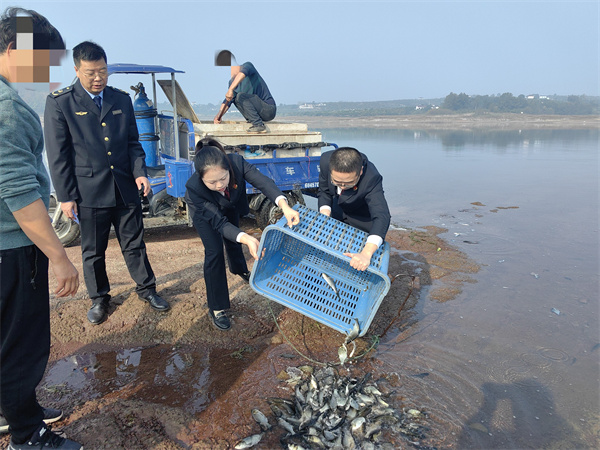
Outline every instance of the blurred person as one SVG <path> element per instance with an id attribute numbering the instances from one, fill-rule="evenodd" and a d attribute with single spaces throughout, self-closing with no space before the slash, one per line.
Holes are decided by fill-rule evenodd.
<path id="1" fill-rule="evenodd" d="M 50 66 L 58 66 L 65 53 L 65 44 L 60 34 L 46 18 L 34 11 L 20 8 L 7 8 L 0 18 L 0 407 L 0 431 L 11 431 L 9 449 L 44 448 L 79 449 L 84 447 L 55 433 L 46 425 L 62 418 L 62 411 L 42 408 L 37 401 L 35 389 L 41 380 L 47 365 L 50 349 L 50 317 L 48 272 L 49 262 L 58 283 L 54 293 L 58 297 L 74 295 L 79 287 L 78 272 L 69 259 L 51 224 L 47 210 L 50 197 L 50 181 L 43 162 L 43 134 L 39 117 L 21 98 L 10 83 L 49 82 Z"/>
<path id="2" fill-rule="evenodd" d="M 272 201 L 280 207 L 290 227 L 299 223 L 299 214 L 289 206 L 286 198 L 272 179 L 264 175 L 253 165 L 237 154 L 226 154 L 221 144 L 213 139 L 200 140 L 196 146 L 195 172 L 186 184 L 186 199 L 194 225 L 205 247 L 204 274 L 209 312 L 214 325 L 221 330 L 228 330 L 232 326 L 225 310 L 231 308 L 225 268 L 224 246 L 227 254 L 230 273 L 239 275 L 245 282 L 249 282 L 250 276 L 241 244 L 246 245 L 253 258 L 258 261 L 259 241 L 241 230 L 239 226 L 240 217 L 249 213 L 249 206 L 246 191 L 246 182 L 250 183 Z"/>
<path id="3" fill-rule="evenodd" d="M 135 282 L 137 296 L 162 313 L 171 309 L 169 303 L 156 293 L 156 280 L 146 253 L 140 196 L 138 190 L 147 196 L 151 189 L 147 174 L 144 151 L 138 139 L 139 135 L 131 100 L 127 92 L 107 86 L 108 74 L 106 53 L 97 43 L 85 41 L 72 48 L 77 80 L 75 84 L 53 92 L 47 97 L 44 115 L 48 161 L 52 179 L 63 214 L 80 223 L 84 279 L 92 305 L 87 315 L 89 322 L 96 325 L 107 320 L 110 297 L 110 286 L 106 269 L 105 256 L 112 224 L 130 275 Z"/>
<path id="4" fill-rule="evenodd" d="M 357 270 L 364 271 L 369 267 L 371 258 L 383 242 L 390 224 L 391 217 L 384 193 L 381 176 L 374 165 L 368 159 L 366 155 L 351 147 L 341 147 L 335 150 L 323 153 L 320 159 L 320 167 L 318 197 L 319 212 L 348 224 L 369 233 L 365 246 L 360 253 L 344 253 L 351 258 L 350 265 Z"/>
<path id="5" fill-rule="evenodd" d="M 263 123 L 273 120 L 276 115 L 276 104 L 264 80 L 250 61 L 241 65 L 236 65 L 235 59 L 229 51 L 223 50 L 217 54 L 215 64 L 222 66 L 231 66 L 229 88 L 214 120 L 214 124 L 220 124 L 224 115 L 233 103 L 239 111 L 252 126 L 246 132 L 251 133 L 266 133 L 267 129 Z"/>

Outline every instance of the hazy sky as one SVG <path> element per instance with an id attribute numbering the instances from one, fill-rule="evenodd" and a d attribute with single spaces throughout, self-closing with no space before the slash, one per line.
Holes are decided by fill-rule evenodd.
<path id="1" fill-rule="evenodd" d="M 105 48 L 110 63 L 123 62 L 166 65 L 187 72 L 176 77 L 189 99 L 201 103 L 221 103 L 227 88 L 230 68 L 213 66 L 215 50 L 226 49 L 232 51 L 239 63 L 252 61 L 268 84 L 277 103 L 389 100 L 444 97 L 451 92 L 484 95 L 505 93 L 522 94 L 576 94 L 599 95 L 599 1 L 418 1 L 374 1 L 346 2 L 326 1 L 176 1 L 50 1 L 0 0 L 1 10 L 10 5 L 36 10 L 44 15 L 61 31 L 69 49 L 84 40 L 93 40 Z M 150 77 L 112 76 L 109 84 L 128 90 L 138 80 L 150 84 Z M 70 56 L 52 80 L 71 84 L 74 73 Z"/>

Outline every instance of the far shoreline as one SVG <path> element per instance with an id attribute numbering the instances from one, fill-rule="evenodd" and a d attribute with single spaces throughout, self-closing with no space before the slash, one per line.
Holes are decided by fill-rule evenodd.
<path id="1" fill-rule="evenodd" d="M 289 122 L 306 123 L 310 129 L 355 128 L 450 130 L 502 130 L 561 129 L 600 129 L 600 116 L 596 115 L 576 116 L 552 115 L 506 114 L 500 114 L 488 113 L 484 114 L 466 113 L 468 114 L 426 115 L 401 115 L 359 116 L 346 117 L 334 116 L 278 116 L 274 121 L 281 122 Z"/>

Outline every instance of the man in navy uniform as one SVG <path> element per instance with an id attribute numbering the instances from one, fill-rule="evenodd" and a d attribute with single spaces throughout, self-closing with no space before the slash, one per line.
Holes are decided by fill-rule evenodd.
<path id="1" fill-rule="evenodd" d="M 351 259 L 350 263 L 353 268 L 363 271 L 368 268 L 372 256 L 383 242 L 390 224 L 391 217 L 383 189 L 382 178 L 374 165 L 368 160 L 367 156 L 350 147 L 341 147 L 335 150 L 323 153 L 320 159 L 318 202 L 320 212 L 369 233 L 365 246 L 361 252 L 356 254 L 346 253 Z"/>
<path id="2" fill-rule="evenodd" d="M 101 324 L 108 316 L 110 286 L 106 271 L 105 256 L 110 230 L 113 224 L 129 272 L 135 282 L 137 295 L 159 311 L 167 311 L 171 306 L 156 293 L 155 277 L 147 257 L 143 234 L 142 210 L 138 189 L 146 195 L 150 192 L 143 149 L 138 140 L 139 136 L 131 100 L 127 93 L 107 85 L 108 72 L 106 55 L 101 46 L 87 40 L 73 48 L 73 57 L 78 80 L 74 85 L 52 92 L 47 98 L 44 117 L 47 155 L 52 179 L 63 213 L 73 220 L 80 222 L 84 279 L 93 305 L 86 316 L 92 324 Z"/>

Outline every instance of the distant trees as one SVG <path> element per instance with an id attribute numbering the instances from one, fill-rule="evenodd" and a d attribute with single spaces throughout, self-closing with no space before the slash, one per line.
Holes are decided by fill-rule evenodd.
<path id="1" fill-rule="evenodd" d="M 463 93 L 458 94 L 450 93 L 444 100 L 442 107 L 449 110 L 458 111 L 464 111 L 472 108 L 471 105 L 471 99 L 467 94 Z"/>
<path id="2" fill-rule="evenodd" d="M 280 105 L 277 116 L 296 115 L 352 117 L 358 116 L 413 115 L 436 115 L 454 113 L 510 113 L 540 115 L 587 115 L 600 114 L 600 97 L 596 97 L 572 95 L 564 96 L 555 95 L 547 96 L 536 94 L 515 96 L 509 92 L 493 95 L 471 95 L 451 92 L 445 98 L 427 99 L 411 99 L 365 102 L 329 102 L 322 107 L 310 109 L 299 109 L 297 105 Z"/>
<path id="3" fill-rule="evenodd" d="M 536 115 L 600 115 L 600 97 L 592 97 L 584 95 L 555 95 L 547 96 L 535 94 L 515 96 L 509 92 L 493 95 L 469 95 L 465 93 L 451 93 L 444 98 L 387 100 L 379 101 L 349 102 L 330 102 L 324 103 L 318 107 L 301 109 L 298 104 L 291 105 L 279 104 L 277 110 L 278 117 L 293 116 L 335 116 L 340 117 L 436 115 L 474 113 L 520 113 Z M 218 105 L 211 104 L 205 105 L 194 104 L 194 109 L 199 117 L 210 119 L 217 113 Z M 171 107 L 167 102 L 158 107 L 166 110 Z M 44 101 L 41 105 L 42 113 Z"/>
<path id="4" fill-rule="evenodd" d="M 457 94 L 451 93 L 445 97 L 441 107 L 448 111 L 465 112 L 472 111 L 477 112 L 484 111 L 498 113 L 556 114 L 561 115 L 585 115 L 598 114 L 600 110 L 600 104 L 597 97 L 592 98 L 585 96 L 570 95 L 561 99 L 556 96 L 553 98 L 537 95 L 526 97 L 520 94 L 517 98 L 511 93 L 504 93 L 498 96 L 479 95 L 471 96 L 464 93 Z"/>

